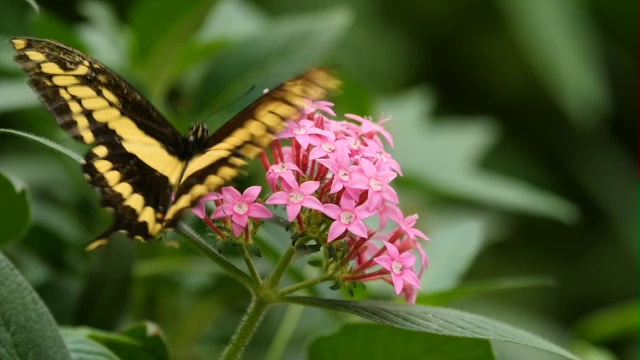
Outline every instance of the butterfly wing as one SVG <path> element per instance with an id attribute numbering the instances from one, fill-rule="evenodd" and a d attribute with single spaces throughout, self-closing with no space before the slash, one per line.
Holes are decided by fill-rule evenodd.
<path id="1" fill-rule="evenodd" d="M 171 194 L 179 182 L 185 163 L 179 156 L 182 144 L 180 135 L 173 127 L 152 105 L 122 78 L 94 59 L 55 41 L 31 38 L 15 38 L 10 41 L 16 51 L 15 60 L 27 74 L 29 84 L 56 119 L 59 125 L 73 137 L 93 146 L 85 158 L 83 168 L 91 183 L 101 191 L 103 206 L 114 209 L 114 223 L 93 244 L 97 246 L 103 244 L 111 233 L 124 230 L 131 238 L 147 239 L 161 231 L 165 212 L 171 204 Z"/>
<path id="2" fill-rule="evenodd" d="M 170 227 L 179 217 L 182 210 L 192 207 L 199 198 L 208 193 L 218 189 L 238 174 L 238 168 L 244 166 L 249 159 L 253 159 L 269 146 L 277 133 L 283 129 L 285 120 L 295 119 L 308 101 L 325 97 L 329 91 L 339 88 L 341 82 L 331 74 L 330 70 L 318 67 L 284 83 L 267 93 L 240 112 L 207 139 L 206 151 L 195 156 L 187 162 L 176 193 L 174 202 L 166 214 L 165 227 Z"/>

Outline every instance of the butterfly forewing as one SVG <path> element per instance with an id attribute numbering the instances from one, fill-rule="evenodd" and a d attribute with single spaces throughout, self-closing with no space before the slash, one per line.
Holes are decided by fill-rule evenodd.
<path id="1" fill-rule="evenodd" d="M 91 183 L 101 191 L 102 205 L 114 209 L 114 224 L 98 238 L 104 242 L 113 231 L 126 231 L 130 237 L 145 239 L 160 232 L 165 211 L 171 205 L 171 194 L 177 184 L 185 162 L 176 156 L 181 150 L 181 136 L 161 114 L 128 83 L 96 60 L 64 45 L 53 41 L 29 38 L 16 38 L 12 43 L 17 52 L 15 59 L 27 74 L 29 83 L 41 100 L 54 115 L 59 125 L 75 138 L 93 146 L 92 150 L 87 154 L 83 168 Z"/>
<path id="2" fill-rule="evenodd" d="M 207 141 L 208 150 L 193 157 L 187 164 L 175 197 L 175 202 L 167 212 L 166 225 L 173 224 L 182 209 L 191 207 L 203 195 L 217 189 L 223 184 L 228 182 L 238 174 L 238 169 L 246 164 L 246 161 L 254 158 L 270 145 L 277 133 L 283 129 L 286 120 L 294 120 L 308 101 L 325 97 L 329 91 L 337 89 L 341 84 L 327 69 L 317 68 L 309 71 L 300 76 L 290 80 L 270 91 L 240 112 L 213 134 Z"/>

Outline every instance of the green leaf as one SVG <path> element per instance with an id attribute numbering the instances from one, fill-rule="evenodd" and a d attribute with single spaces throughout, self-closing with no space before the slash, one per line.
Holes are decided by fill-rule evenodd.
<path id="1" fill-rule="evenodd" d="M 523 345 L 543 350 L 577 360 L 577 357 L 560 347 L 536 335 L 492 319 L 454 309 L 407 304 L 402 304 L 365 301 L 360 302 L 306 297 L 288 297 L 283 300 L 288 302 L 334 310 L 348 312 L 375 322 L 407 330 L 426 332 L 433 334 L 501 341 Z"/>
<path id="2" fill-rule="evenodd" d="M 598 36 L 596 32 L 596 24 L 591 21 L 587 4 L 582 2 L 552 1 L 503 1 L 496 2 L 517 42 L 525 54 L 523 58 L 529 60 L 532 68 L 537 74 L 542 84 L 571 121 L 578 126 L 592 126 L 603 121 L 610 112 L 611 103 L 607 71 Z"/>
<path id="3" fill-rule="evenodd" d="M 103 328 L 111 328 L 115 327 L 128 305 L 127 301 L 131 285 L 132 268 L 135 257 L 135 243 L 131 241 L 123 234 L 119 234 L 120 239 L 112 239 L 108 245 L 96 252 L 92 266 L 89 270 L 88 279 L 79 300 L 79 306 L 76 313 L 76 321 L 83 324 Z"/>
<path id="4" fill-rule="evenodd" d="M 36 13 L 39 13 L 40 11 L 40 10 L 39 6 L 35 0 L 23 0 L 31 6 Z"/>
<path id="5" fill-rule="evenodd" d="M 393 97 L 384 99 L 377 105 L 378 113 L 391 114 L 395 120 L 387 124 L 394 137 L 400 139 L 392 153 L 403 169 L 408 177 L 415 177 L 439 190 L 452 196 L 488 204 L 505 210 L 526 213 L 551 218 L 568 223 L 574 222 L 578 215 L 578 209 L 570 202 L 546 191 L 537 188 L 522 181 L 482 169 L 478 164 L 498 138 L 498 130 L 493 122 L 485 118 L 473 118 L 449 119 L 433 124 L 431 112 L 434 106 L 431 95 L 423 87 L 418 87 Z M 415 156 L 418 150 L 421 156 Z"/>
<path id="6" fill-rule="evenodd" d="M 239 39 L 255 34 L 264 29 L 268 22 L 266 15 L 254 4 L 246 1 L 220 1 L 212 10 L 208 15 L 197 35 L 198 41 L 207 42 L 216 42 L 222 39 L 230 40 Z M 242 21 L 237 20 L 242 19 Z"/>
<path id="7" fill-rule="evenodd" d="M 125 359 L 148 360 L 164 360 L 168 359 L 168 352 L 164 338 L 156 324 L 148 322 L 143 322 L 134 325 L 121 333 L 112 333 L 91 328 L 85 327 L 63 329 L 63 333 L 68 344 L 73 345 L 77 356 L 73 359 Z M 86 355 L 86 357 L 82 357 L 78 355 Z"/>
<path id="8" fill-rule="evenodd" d="M 253 87 L 260 90 L 255 91 L 240 102 L 232 104 L 215 117 L 225 121 L 257 97 L 262 95 L 262 89 L 271 87 L 314 66 L 320 65 L 344 35 L 352 21 L 352 14 L 345 8 L 339 7 L 330 10 L 309 14 L 279 18 L 256 35 L 224 50 L 219 53 L 217 60 L 201 79 L 200 87 L 194 97 L 194 109 L 205 114 L 209 113 L 212 108 L 227 104 Z"/>
<path id="9" fill-rule="evenodd" d="M 129 47 L 129 29 L 119 21 L 118 16 L 113 8 L 107 2 L 95 1 L 94 0 L 79 2 L 79 11 L 88 21 L 77 26 L 77 31 L 78 37 L 81 38 L 86 45 L 89 54 L 90 54 L 116 72 L 122 73 L 128 65 L 127 59 L 129 58 L 127 51 Z"/>
<path id="10" fill-rule="evenodd" d="M 37 106 L 39 103 L 37 97 L 33 96 L 33 93 L 26 83 L 25 79 L 19 78 L 21 79 L 4 79 L 0 80 L 0 113 L 2 113 Z"/>
<path id="11" fill-rule="evenodd" d="M 134 37 L 131 52 L 133 65 L 139 77 L 149 91 L 149 98 L 156 102 L 163 99 L 172 81 L 173 69 L 193 35 L 198 29 L 204 20 L 215 0 L 200 0 L 185 2 L 166 0 L 146 0 L 137 2 L 132 8 L 131 24 Z"/>
<path id="12" fill-rule="evenodd" d="M 470 282 L 450 289 L 418 296 L 415 302 L 424 305 L 441 305 L 465 298 L 493 293 L 501 291 L 510 290 L 526 289 L 528 288 L 554 285 L 553 281 L 549 279 L 536 277 L 510 277 L 512 278 L 494 279 Z"/>
<path id="13" fill-rule="evenodd" d="M 55 321 L 43 303 L 35 292 L 0 251 L 0 359 L 70 359 L 69 353 L 66 349 L 63 340 L 58 332 Z"/>
<path id="14" fill-rule="evenodd" d="M 144 321 L 133 325 L 124 330 L 122 333 L 138 341 L 138 342 L 148 353 L 152 355 L 154 359 L 161 360 L 169 359 L 169 354 L 165 337 L 158 325 L 149 321 Z"/>
<path id="15" fill-rule="evenodd" d="M 0 134 L 5 133 L 10 134 L 17 135 L 42 144 L 67 156 L 81 164 L 84 162 L 83 157 L 69 149 L 63 146 L 48 139 L 29 133 L 17 130 L 9 129 L 4 129 L 0 128 Z"/>
<path id="16" fill-rule="evenodd" d="M 308 352 L 310 360 L 331 360 L 345 357 L 346 354 L 358 354 L 358 358 L 370 360 L 386 360 L 395 358 L 441 360 L 487 360 L 494 359 L 490 343 L 485 340 L 440 336 L 426 333 L 414 332 L 373 324 L 348 324 L 332 335 L 319 338 L 312 342 Z"/>
<path id="17" fill-rule="evenodd" d="M 0 246 L 12 240 L 19 238 L 27 228 L 30 221 L 30 207 L 26 192 L 22 187 L 17 185 L 17 182 L 12 183 L 4 174 L 0 173 L 0 199 L 2 199 L 2 204 L 0 208 L 0 219 L 3 219 L 0 223 Z"/>
<path id="18" fill-rule="evenodd" d="M 582 337 L 592 342 L 600 343 L 625 338 L 633 338 L 637 336 L 638 324 L 638 303 L 636 298 L 631 300 L 600 309 L 586 316 L 576 325 L 577 331 Z"/>
<path id="19" fill-rule="evenodd" d="M 88 337 L 86 331 L 78 331 L 77 329 L 67 328 L 61 328 L 60 332 L 70 353 L 73 360 L 118 360 L 122 359 L 119 357 L 106 347 L 94 340 Z"/>
<path id="20" fill-rule="evenodd" d="M 458 284 L 481 250 L 485 237 L 483 224 L 478 221 L 466 221 L 448 229 L 430 234 L 433 241 L 428 242 L 425 248 L 431 260 L 429 264 L 429 270 L 426 271 L 421 281 L 423 288 L 433 292 L 440 291 L 454 287 Z"/>

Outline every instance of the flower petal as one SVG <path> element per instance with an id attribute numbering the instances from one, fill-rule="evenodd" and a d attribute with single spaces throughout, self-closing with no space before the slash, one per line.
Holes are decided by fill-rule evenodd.
<path id="1" fill-rule="evenodd" d="M 301 208 L 301 204 L 289 204 L 286 209 L 288 220 L 289 222 L 293 221 L 300 212 Z"/>
<path id="2" fill-rule="evenodd" d="M 327 241 L 330 242 L 334 240 L 342 234 L 343 234 L 346 229 L 345 225 L 338 221 L 334 221 L 331 225 L 329 229 Z"/>
<path id="3" fill-rule="evenodd" d="M 305 207 L 316 210 L 321 211 L 323 210 L 323 206 L 321 202 L 316 198 L 312 196 L 305 196 L 304 200 L 299 204 Z"/>
<path id="4" fill-rule="evenodd" d="M 290 203 L 289 202 L 289 194 L 286 192 L 282 191 L 272 194 L 266 201 L 266 203 L 269 204 L 281 205 Z"/>
<path id="5" fill-rule="evenodd" d="M 252 218 L 261 219 L 272 218 L 273 216 L 272 212 L 266 207 L 263 205 L 259 203 L 254 203 L 249 206 L 249 210 L 247 213 L 248 216 Z"/>
<path id="6" fill-rule="evenodd" d="M 242 195 L 243 198 L 247 203 L 251 203 L 255 202 L 259 195 L 261 191 L 261 186 L 251 186 L 244 191 Z"/>
<path id="7" fill-rule="evenodd" d="M 396 293 L 396 295 L 399 295 L 402 291 L 403 285 L 404 287 L 404 282 L 401 276 L 396 274 L 393 272 L 391 273 L 392 279 L 392 280 Z"/>

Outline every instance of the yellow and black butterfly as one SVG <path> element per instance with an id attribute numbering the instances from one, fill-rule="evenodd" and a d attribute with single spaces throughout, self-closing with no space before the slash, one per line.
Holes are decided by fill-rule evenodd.
<path id="1" fill-rule="evenodd" d="M 93 248 L 106 244 L 110 235 L 117 231 L 123 231 L 133 238 L 146 240 L 173 226 L 183 210 L 192 207 L 200 197 L 219 188 L 238 174 L 238 169 L 262 152 L 284 126 L 284 121 L 296 117 L 308 99 L 314 100 L 322 98 L 340 86 L 340 82 L 326 69 L 313 69 L 280 85 L 251 104 L 210 136 L 204 124 L 194 124 L 183 137 L 148 101 L 123 79 L 108 68 L 89 56 L 55 41 L 31 38 L 15 38 L 10 41 L 17 52 L 15 60 L 27 74 L 29 84 L 56 119 L 59 125 L 73 137 L 93 146 L 85 158 L 83 169 L 90 183 L 101 191 L 102 205 L 114 210 L 114 220 L 112 225 L 88 247 Z"/>

